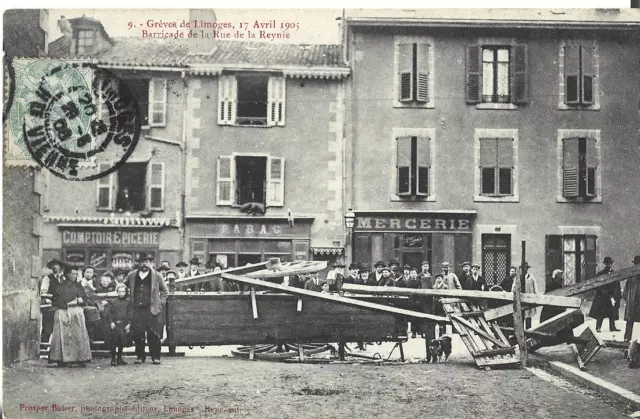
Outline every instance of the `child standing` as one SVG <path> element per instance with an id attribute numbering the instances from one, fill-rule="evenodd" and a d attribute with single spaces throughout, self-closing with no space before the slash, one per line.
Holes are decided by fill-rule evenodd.
<path id="1" fill-rule="evenodd" d="M 107 306 L 107 313 L 110 324 L 111 332 L 110 346 L 111 352 L 111 365 L 114 366 L 127 364 L 122 357 L 123 349 L 126 339 L 126 335 L 130 330 L 130 324 L 132 316 L 132 307 L 127 296 L 127 287 L 123 284 L 119 284 L 116 288 L 118 298 L 111 301 Z M 117 360 L 116 357 L 116 348 L 117 350 Z"/>

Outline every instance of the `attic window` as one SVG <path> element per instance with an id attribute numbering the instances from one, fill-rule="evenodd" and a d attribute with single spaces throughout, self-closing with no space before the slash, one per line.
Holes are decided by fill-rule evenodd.
<path id="1" fill-rule="evenodd" d="M 94 30 L 88 29 L 79 29 L 75 31 L 74 38 L 76 46 L 76 55 L 83 55 L 92 53 L 94 49 L 95 35 Z"/>

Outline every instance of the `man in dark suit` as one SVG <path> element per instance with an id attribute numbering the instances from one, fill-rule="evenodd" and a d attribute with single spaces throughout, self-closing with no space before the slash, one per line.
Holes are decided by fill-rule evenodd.
<path id="1" fill-rule="evenodd" d="M 411 268 L 408 264 L 403 267 L 403 274 L 401 277 L 397 278 L 393 285 L 395 287 L 400 287 L 404 288 L 408 287 L 408 284 L 410 280 L 410 274 Z"/>
<path id="2" fill-rule="evenodd" d="M 596 318 L 596 331 L 600 332 L 604 318 L 608 318 L 610 331 L 620 331 L 616 328 L 615 321 L 618 317 L 618 312 L 622 295 L 619 281 L 605 286 L 597 288 L 592 305 L 589 312 L 589 317 Z M 614 261 L 611 257 L 607 256 L 603 262 L 605 266 L 601 271 L 597 272 L 596 277 L 614 272 L 612 266 Z"/>
<path id="3" fill-rule="evenodd" d="M 354 263 L 351 263 L 349 267 L 349 275 L 343 279 L 343 283 L 347 283 L 354 284 L 359 280 L 359 269 L 358 264 Z"/>
<path id="4" fill-rule="evenodd" d="M 399 267 L 400 265 L 398 260 L 394 259 L 392 259 L 389 263 L 388 265 L 391 273 L 391 275 L 394 279 L 394 280 L 402 276 L 402 272 L 400 272 Z"/>
<path id="5" fill-rule="evenodd" d="M 385 265 L 383 261 L 379 261 L 375 263 L 374 268 L 374 272 L 371 273 L 370 276 L 373 281 L 377 284 L 381 284 L 380 283 L 382 279 L 382 269 Z"/>
<path id="6" fill-rule="evenodd" d="M 466 285 L 471 285 L 467 283 L 470 278 L 471 276 L 471 266 L 470 262 L 466 261 L 462 263 L 462 272 L 460 272 L 458 276 L 462 289 L 468 289 Z"/>
<path id="7" fill-rule="evenodd" d="M 141 266 L 130 273 L 124 281 L 130 285 L 130 297 L 133 307 L 133 316 L 131 324 L 131 330 L 135 345 L 136 359 L 135 364 L 144 363 L 146 359 L 145 348 L 145 334 L 153 364 L 160 364 L 161 342 L 164 324 L 163 320 L 165 303 L 168 290 L 163 279 L 153 268 L 153 257 L 143 252 L 139 256 L 137 262 Z"/>
<path id="8" fill-rule="evenodd" d="M 465 282 L 464 289 L 468 290 L 472 290 L 481 291 L 486 290 L 486 283 L 483 277 L 479 275 L 480 265 L 475 262 L 471 267 L 471 273 L 469 277 Z"/>
<path id="9" fill-rule="evenodd" d="M 319 292 L 323 291 L 322 290 L 322 284 L 317 273 L 316 274 L 312 274 L 310 279 L 305 282 L 304 289 Z"/>

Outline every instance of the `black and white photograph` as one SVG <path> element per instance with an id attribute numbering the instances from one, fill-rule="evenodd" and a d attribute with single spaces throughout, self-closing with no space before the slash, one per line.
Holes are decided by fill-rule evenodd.
<path id="1" fill-rule="evenodd" d="M 202 8 L 144 9 L 133 3 L 122 8 L 26 8 L 14 2 L 3 14 L 3 82 L 2 415 L 7 418 L 499 418 L 640 418 L 640 8 L 632 3 L 578 8 L 414 8 L 333 8 L 231 9 L 235 4 Z"/>

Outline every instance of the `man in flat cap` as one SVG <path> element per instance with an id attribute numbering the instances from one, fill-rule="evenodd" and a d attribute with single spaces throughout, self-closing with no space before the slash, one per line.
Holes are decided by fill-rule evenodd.
<path id="1" fill-rule="evenodd" d="M 459 280 L 464 290 L 465 289 L 470 289 L 468 288 L 467 287 L 468 283 L 471 276 L 471 266 L 470 262 L 466 261 L 462 263 L 462 271 L 459 276 Z"/>
<path id="2" fill-rule="evenodd" d="M 444 283 L 447 285 L 448 289 L 462 289 L 459 279 L 455 273 L 449 271 L 450 266 L 449 262 L 442 262 L 442 274 Z"/>
<path id="3" fill-rule="evenodd" d="M 471 266 L 471 272 L 469 278 L 466 283 L 465 289 L 479 291 L 487 290 L 486 283 L 484 279 L 480 274 L 480 265 L 474 262 Z"/>

